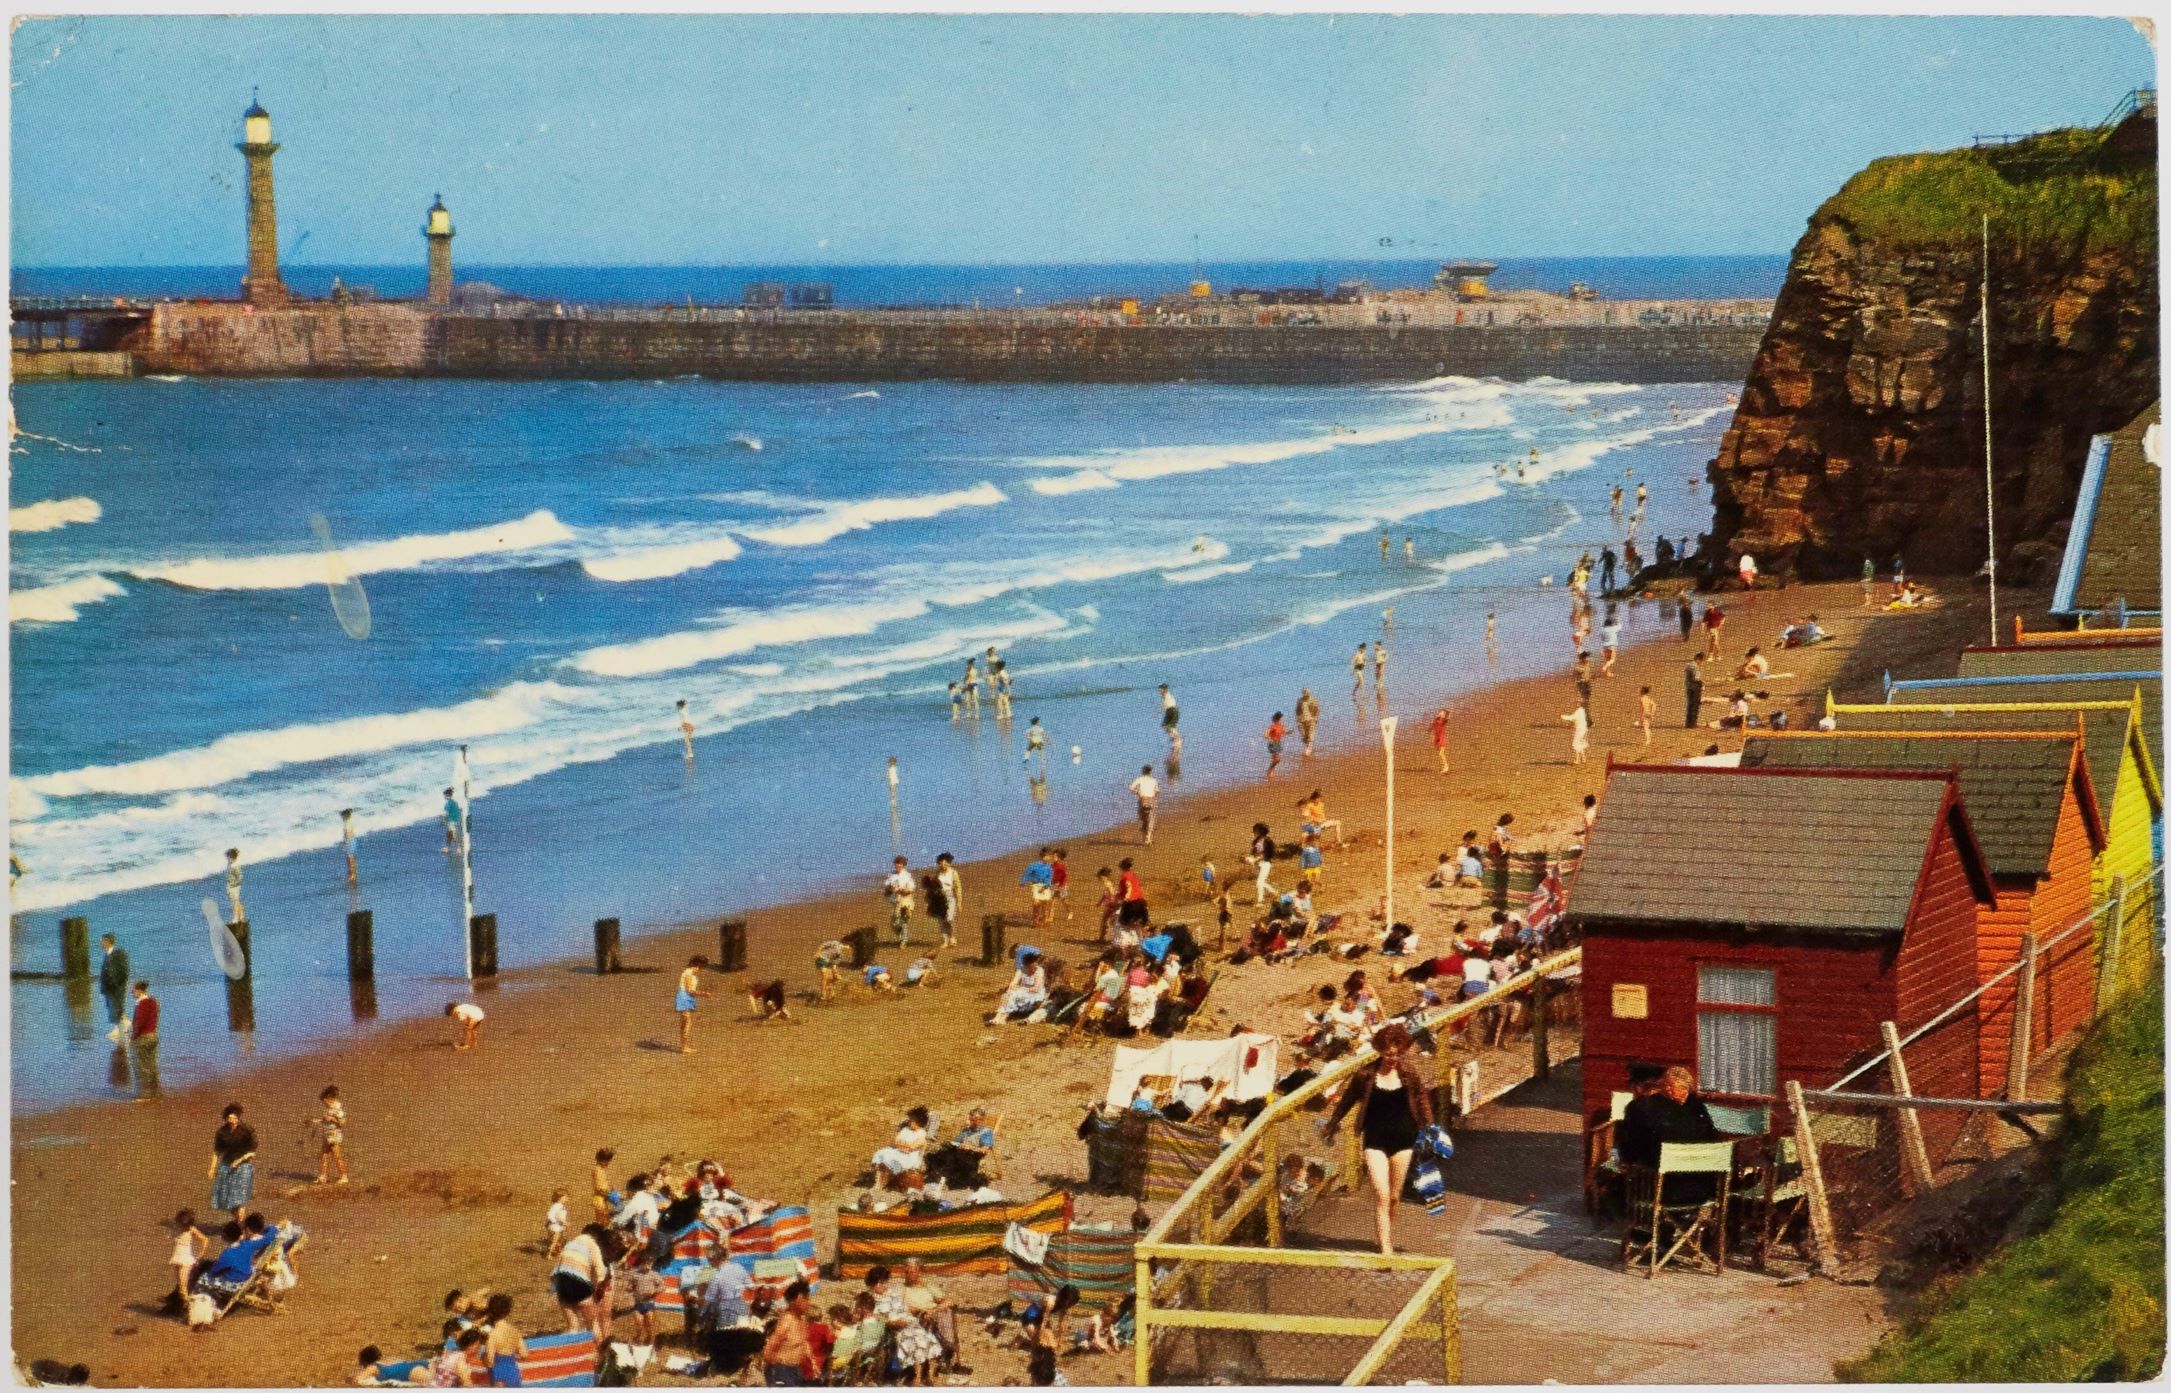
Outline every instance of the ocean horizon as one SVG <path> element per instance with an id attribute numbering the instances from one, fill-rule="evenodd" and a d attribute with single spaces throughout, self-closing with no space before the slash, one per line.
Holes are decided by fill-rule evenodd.
<path id="1" fill-rule="evenodd" d="M 1218 288 L 1334 287 L 1345 280 L 1363 280 L 1382 290 L 1429 286 L 1441 257 L 1177 262 L 826 265 L 819 263 L 586 266 L 455 264 L 461 283 L 483 282 L 520 297 L 603 304 L 738 304 L 748 282 L 827 282 L 841 307 L 1035 306 L 1102 295 L 1155 296 L 1182 292 L 1201 276 Z M 1537 289 L 1565 294 L 1574 283 L 1588 284 L 1608 299 L 1774 298 L 1784 281 L 1787 253 L 1710 256 L 1499 258 L 1493 284 L 1502 290 Z M 242 267 L 236 266 L 13 266 L 13 296 L 119 296 L 133 298 L 231 298 L 238 293 Z M 335 277 L 347 287 L 389 298 L 417 298 L 425 291 L 426 269 L 419 253 L 411 264 L 282 264 L 282 275 L 291 290 L 311 298 L 330 294 Z"/>

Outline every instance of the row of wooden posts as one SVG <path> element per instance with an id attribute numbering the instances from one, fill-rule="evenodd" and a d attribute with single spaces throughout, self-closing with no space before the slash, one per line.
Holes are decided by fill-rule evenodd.
<path id="1" fill-rule="evenodd" d="M 346 920 L 347 968 L 358 1017 L 375 1016 L 374 911 L 365 908 L 349 911 Z M 249 922 L 243 919 L 226 924 L 241 949 L 242 973 L 227 978 L 229 1026 L 236 1031 L 254 1030 L 253 955 Z M 71 916 L 60 920 L 62 978 L 72 986 L 87 986 L 94 978 L 91 933 L 87 917 Z M 497 920 L 495 913 L 471 916 L 468 943 L 473 981 L 495 980 L 499 966 Z M 718 923 L 718 953 L 712 967 L 725 974 L 748 970 L 747 921 L 740 919 Z M 598 976 L 624 971 L 620 919 L 612 917 L 594 921 L 594 963 Z M 991 913 L 982 918 L 982 966 L 994 966 L 1006 960 L 1007 917 Z M 873 963 L 879 947 L 877 927 L 867 924 L 844 935 L 855 971 Z"/>

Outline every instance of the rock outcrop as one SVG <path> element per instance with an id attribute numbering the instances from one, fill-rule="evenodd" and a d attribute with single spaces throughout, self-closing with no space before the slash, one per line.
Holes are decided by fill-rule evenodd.
<path id="1" fill-rule="evenodd" d="M 2055 558 L 2071 513 L 2090 438 L 2125 423 L 2157 396 L 2159 369 L 2154 117 L 2152 106 L 2109 129 L 2050 132 L 2012 145 L 1876 161 L 1816 212 L 1798 246 L 1731 426 L 1709 468 L 1716 515 L 1706 557 L 1756 556 L 1762 570 L 1824 579 L 1857 575 L 1866 556 L 1883 568 L 1902 555 L 1910 572 L 1965 573 L 1978 569 L 1987 552 L 1981 319 L 1982 213 L 1989 212 L 1990 381 L 2000 577 L 2020 581 Z"/>

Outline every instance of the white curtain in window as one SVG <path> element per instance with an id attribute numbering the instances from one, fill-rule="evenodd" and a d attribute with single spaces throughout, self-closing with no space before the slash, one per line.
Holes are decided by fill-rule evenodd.
<path id="1" fill-rule="evenodd" d="M 1776 1017 L 1762 1012 L 1705 1009 L 1698 1014 L 1698 1079 L 1700 1088 L 1708 1092 L 1769 1097 L 1776 1095 Z M 1733 1006 L 1774 1006 L 1774 973 L 1772 969 L 1700 966 L 1697 990 L 1701 1004 Z"/>
<path id="2" fill-rule="evenodd" d="M 1708 966 L 1698 968 L 1698 998 L 1700 1003 L 1708 1004 L 1774 1006 L 1774 970 L 1767 968 Z"/>

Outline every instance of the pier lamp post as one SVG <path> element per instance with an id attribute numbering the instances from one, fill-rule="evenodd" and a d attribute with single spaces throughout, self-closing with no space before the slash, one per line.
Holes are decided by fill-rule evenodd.
<path id="1" fill-rule="evenodd" d="M 1398 718 L 1392 714 L 1380 718 L 1380 729 L 1386 764 L 1385 791 L 1385 813 L 1386 819 L 1385 852 L 1384 910 L 1387 928 L 1391 928 L 1394 922 L 1394 861 L 1395 839 L 1394 790 L 1394 741 Z"/>

